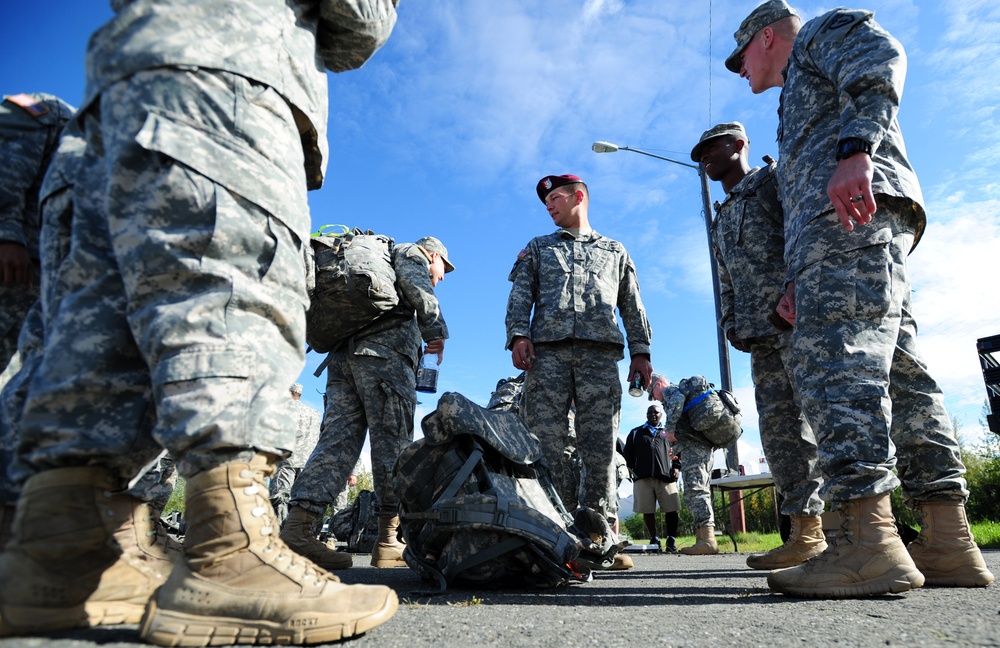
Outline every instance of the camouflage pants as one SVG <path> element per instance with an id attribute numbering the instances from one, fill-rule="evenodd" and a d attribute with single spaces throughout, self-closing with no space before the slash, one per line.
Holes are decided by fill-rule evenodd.
<path id="1" fill-rule="evenodd" d="M 613 518 L 617 512 L 617 490 L 615 486 L 614 455 L 621 409 L 621 386 L 618 374 L 618 362 L 621 352 L 616 346 L 578 340 L 535 345 L 536 360 L 527 374 L 522 398 L 521 413 L 529 429 L 541 442 L 544 458 L 550 468 L 556 488 L 566 507 L 572 512 L 578 499 L 576 488 L 579 472 L 566 452 L 568 444 L 568 416 L 571 406 L 575 403 L 576 452 L 583 466 L 584 473 L 579 504 L 600 512 L 607 518 Z"/>
<path id="2" fill-rule="evenodd" d="M 299 506 L 316 513 L 322 513 L 344 488 L 361 454 L 366 435 L 370 432 L 373 487 L 379 502 L 379 510 L 388 514 L 396 513 L 399 501 L 391 482 L 391 470 L 401 452 L 413 441 L 413 421 L 416 398 L 416 372 L 407 356 L 389 351 L 382 357 L 370 355 L 357 355 L 346 350 L 337 350 L 327 368 L 327 399 L 321 433 L 315 449 L 293 486 L 290 505 Z"/>
<path id="3" fill-rule="evenodd" d="M 269 486 L 269 496 L 280 526 L 283 523 L 288 513 L 288 505 L 292 487 L 301 469 L 295 468 L 282 461 L 276 467 L 275 473 L 271 478 Z"/>
<path id="4" fill-rule="evenodd" d="M 912 208 L 907 201 L 880 196 L 878 218 L 893 224 L 892 241 L 833 256 L 801 270 L 796 278 L 796 325 L 794 331 L 794 378 L 804 414 L 817 435 L 820 464 L 826 479 L 820 494 L 827 501 L 856 499 L 890 492 L 902 481 L 906 503 L 940 499 L 963 500 L 968 497 L 958 447 L 939 387 L 928 373 L 916 347 L 916 324 L 911 311 L 910 287 L 905 262 L 913 243 Z M 899 480 L 891 469 L 898 468 Z"/>
<path id="5" fill-rule="evenodd" d="M 681 459 L 681 472 L 684 488 L 684 502 L 692 514 L 694 527 L 714 526 L 714 510 L 712 505 L 710 481 L 714 460 L 715 448 L 705 442 L 695 435 L 678 430 L 675 448 Z"/>
<path id="6" fill-rule="evenodd" d="M 304 365 L 305 278 L 300 252 L 309 221 L 301 145 L 291 110 L 274 90 L 229 73 L 162 69 L 140 73 L 107 88 L 81 118 L 86 145 L 82 180 L 75 189 L 71 246 L 59 272 L 56 313 L 47 307 L 46 348 L 29 390 L 23 416 L 19 454 L 34 471 L 81 464 L 103 464 L 129 479 L 165 447 L 175 457 L 180 474 L 188 476 L 257 450 L 282 456 L 295 444 L 286 391 Z"/>
<path id="7" fill-rule="evenodd" d="M 0 373 L 5 368 L 17 351 L 19 333 L 25 318 L 32 305 L 38 299 L 39 289 L 37 284 L 28 287 L 19 285 L 0 284 Z"/>
<path id="8" fill-rule="evenodd" d="M 73 185 L 79 172 L 79 163 L 83 153 L 84 143 L 75 122 L 70 122 L 64 130 L 42 188 L 45 195 L 40 195 L 41 224 L 39 241 L 40 261 L 40 283 L 45 292 L 39 295 L 25 317 L 18 340 L 19 370 L 9 375 L 0 395 L 0 505 L 15 505 L 20 495 L 24 480 L 31 474 L 31 470 L 17 456 L 22 415 L 28 388 L 41 360 L 44 346 L 46 316 L 42 306 L 47 302 L 53 312 L 58 311 L 58 301 L 60 280 L 58 272 L 68 253 L 73 210 Z"/>
<path id="9" fill-rule="evenodd" d="M 790 331 L 781 334 L 757 339 L 751 347 L 751 364 L 759 422 L 761 442 L 777 489 L 784 499 L 781 512 L 786 515 L 815 516 L 823 512 L 824 504 L 819 495 L 822 477 L 818 462 L 818 453 L 815 435 L 803 417 L 791 384 L 792 364 L 792 336 Z"/>

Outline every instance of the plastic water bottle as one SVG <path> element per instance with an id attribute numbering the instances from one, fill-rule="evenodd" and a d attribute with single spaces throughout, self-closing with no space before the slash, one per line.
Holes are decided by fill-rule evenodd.
<path id="1" fill-rule="evenodd" d="M 769 466 L 766 457 L 762 456 L 759 460 L 759 474 L 765 474 L 770 473 Z"/>
<path id="2" fill-rule="evenodd" d="M 421 359 L 417 372 L 416 383 L 416 390 L 420 392 L 429 393 L 436 393 L 439 369 L 437 364 L 438 354 L 424 354 Z"/>

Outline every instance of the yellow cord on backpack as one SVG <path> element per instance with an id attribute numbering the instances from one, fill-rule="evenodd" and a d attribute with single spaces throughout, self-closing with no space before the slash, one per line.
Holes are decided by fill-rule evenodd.
<path id="1" fill-rule="evenodd" d="M 327 224 L 322 226 L 315 232 L 311 234 L 311 237 L 318 237 L 323 236 L 338 237 L 343 236 L 351 232 L 351 228 L 342 224 Z M 327 228 L 341 228 L 341 231 L 337 232 L 332 231 L 327 233 Z"/>

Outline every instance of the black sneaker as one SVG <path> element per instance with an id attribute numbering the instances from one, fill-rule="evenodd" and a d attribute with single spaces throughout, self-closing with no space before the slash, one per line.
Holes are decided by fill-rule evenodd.
<path id="1" fill-rule="evenodd" d="M 674 554 L 679 553 L 675 545 L 675 538 L 671 537 L 668 537 L 666 543 L 665 551 L 670 554 Z"/>
<path id="2" fill-rule="evenodd" d="M 654 551 L 658 551 L 657 552 L 661 550 L 661 542 L 659 538 L 654 536 L 649 540 L 649 544 L 651 545 L 655 545 L 655 547 Z"/>

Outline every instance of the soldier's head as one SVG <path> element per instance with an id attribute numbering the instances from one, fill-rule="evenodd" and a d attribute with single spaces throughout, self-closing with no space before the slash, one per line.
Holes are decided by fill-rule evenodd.
<path id="1" fill-rule="evenodd" d="M 650 401 L 661 401 L 663 397 L 663 392 L 670 384 L 668 380 L 663 376 L 654 372 L 651 377 L 650 384 L 648 390 L 648 397 Z"/>
<path id="2" fill-rule="evenodd" d="M 289 389 L 290 396 L 295 400 L 300 400 L 301 396 L 303 392 L 303 386 L 298 383 L 294 383 Z"/>
<path id="3" fill-rule="evenodd" d="M 430 262 L 430 275 L 432 286 L 436 286 L 439 281 L 443 280 L 445 274 L 454 270 L 455 268 L 448 259 L 448 252 L 446 248 L 440 240 L 434 237 L 427 236 L 418 240 L 416 243 L 424 252 Z"/>
<path id="4" fill-rule="evenodd" d="M 588 213 L 589 197 L 589 191 L 586 185 L 578 176 L 568 174 L 564 175 L 550 175 L 543 178 L 536 184 L 536 192 L 556 226 L 562 228 L 580 228 L 589 227 Z"/>
<path id="5" fill-rule="evenodd" d="M 647 423 L 654 427 L 658 425 L 662 417 L 662 413 L 661 409 L 659 405 L 654 404 L 650 406 L 647 410 Z"/>
<path id="6" fill-rule="evenodd" d="M 721 181 L 725 184 L 735 185 L 749 170 L 748 156 L 749 150 L 749 139 L 742 124 L 738 122 L 720 123 L 705 131 L 690 153 L 692 161 L 700 163 L 708 176 L 714 181 Z"/>
<path id="7" fill-rule="evenodd" d="M 798 13 L 783 0 L 768 0 L 754 9 L 734 34 L 737 46 L 725 62 L 727 69 L 747 79 L 753 94 L 759 94 L 771 88 L 784 86 L 784 78 L 782 71 L 787 64 L 795 38 L 802 24 Z"/>

